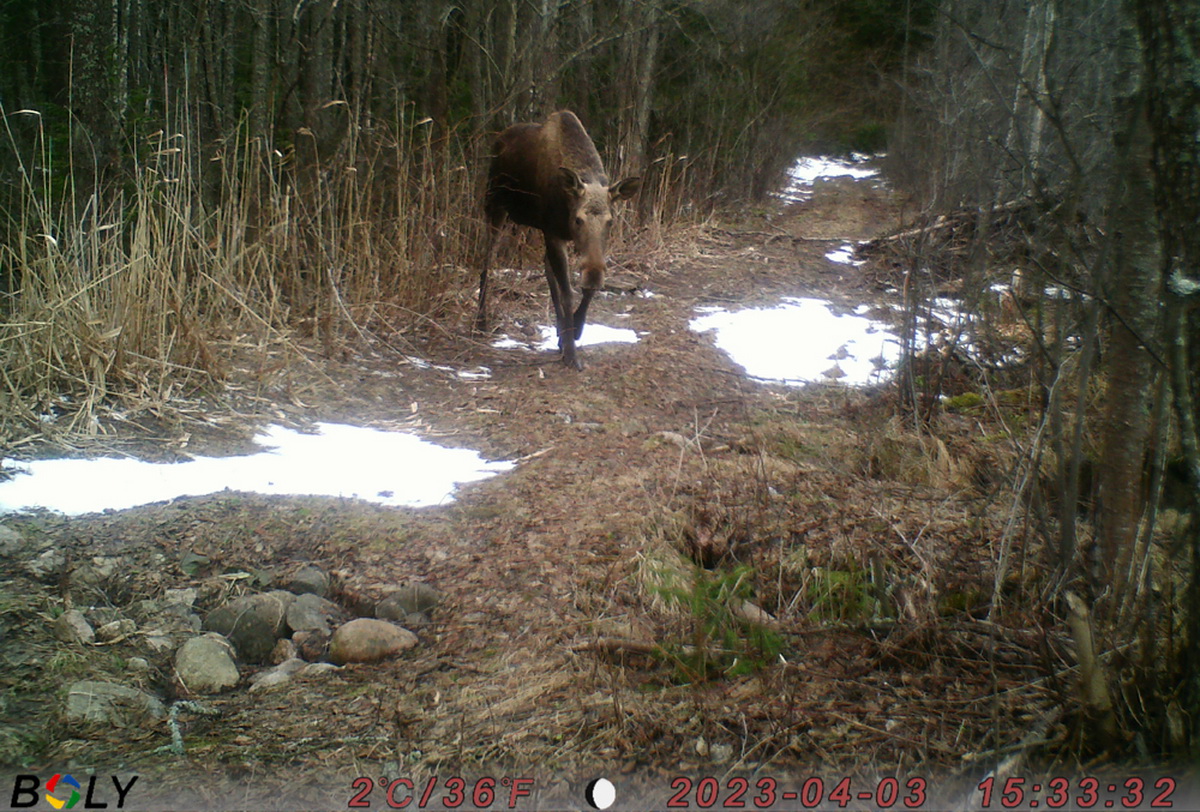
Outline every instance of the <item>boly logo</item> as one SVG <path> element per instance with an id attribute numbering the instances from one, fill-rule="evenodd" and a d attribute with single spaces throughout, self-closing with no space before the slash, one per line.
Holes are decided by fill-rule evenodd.
<path id="1" fill-rule="evenodd" d="M 46 792 L 45 800 L 56 809 L 71 809 L 80 799 L 80 784 L 70 775 L 54 774 L 45 785 Z M 60 783 L 71 787 L 69 799 L 63 800 L 51 794 L 55 791 Z"/>
<path id="2" fill-rule="evenodd" d="M 35 807 L 42 799 L 54 810 L 69 810 L 75 808 L 82 799 L 81 809 L 124 809 L 126 797 L 138 779 L 138 775 L 130 776 L 124 784 L 118 775 L 109 776 L 117 798 L 112 805 L 106 798 L 113 797 L 105 789 L 105 782 L 95 775 L 89 777 L 86 792 L 81 784 L 71 774 L 55 773 L 43 785 L 37 775 L 21 774 L 14 777 L 10 805 L 11 809 L 26 809 Z M 39 794 L 39 788 L 45 791 Z"/>

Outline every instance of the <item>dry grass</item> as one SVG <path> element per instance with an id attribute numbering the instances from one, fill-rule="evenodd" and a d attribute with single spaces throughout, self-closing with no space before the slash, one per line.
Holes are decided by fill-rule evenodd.
<path id="1" fill-rule="evenodd" d="M 134 143 L 123 175 L 92 186 L 89 174 L 57 162 L 38 112 L 1 110 L 9 152 L 21 161 L 0 243 L 0 273 L 6 281 L 0 326 L 0 447 L 12 448 L 39 439 L 72 446 L 106 433 L 106 419 L 134 420 L 145 414 L 186 421 L 183 395 L 220 391 L 234 354 L 248 351 L 277 357 L 260 367 L 285 366 L 303 355 L 293 339 L 312 337 L 326 357 L 361 350 L 372 337 L 390 346 L 416 327 L 455 319 L 473 287 L 483 228 L 477 209 L 489 136 L 457 131 L 438 132 L 430 119 L 401 120 L 387 131 L 349 134 L 333 155 L 325 155 L 311 132 L 300 130 L 295 145 L 283 152 L 252 136 L 246 123 L 215 146 L 196 143 L 185 122 Z M 613 242 L 634 245 L 640 257 L 663 247 L 667 230 L 680 223 L 685 163 L 667 155 L 654 164 L 643 212 L 625 208 Z M 507 243 L 524 264 L 540 265 L 527 234 Z"/>

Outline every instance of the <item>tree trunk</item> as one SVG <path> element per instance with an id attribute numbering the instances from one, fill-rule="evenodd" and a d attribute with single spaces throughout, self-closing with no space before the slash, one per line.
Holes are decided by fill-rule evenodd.
<path id="1" fill-rule="evenodd" d="M 660 10 L 656 0 L 640 0 L 630 4 L 622 16 L 627 22 L 627 28 L 622 38 L 620 74 L 625 79 L 619 89 L 620 101 L 619 115 L 622 123 L 617 165 L 620 174 L 639 170 L 644 165 L 648 142 L 654 73 L 657 66 Z"/>
<path id="2" fill-rule="evenodd" d="M 311 135 L 297 139 L 297 150 L 301 149 L 302 142 L 306 137 L 316 152 L 305 157 L 325 156 L 334 152 L 333 135 L 338 114 L 325 107 L 331 100 L 334 52 L 334 23 L 330 0 L 319 0 L 305 6 L 297 32 L 300 50 L 300 70 L 302 118 Z"/>
<path id="3" fill-rule="evenodd" d="M 1125 81 L 1129 84 L 1117 97 L 1114 137 L 1115 157 L 1107 232 L 1110 243 L 1103 281 L 1112 317 L 1107 359 L 1107 393 L 1102 431 L 1103 445 L 1098 472 L 1100 508 L 1099 515 L 1099 589 L 1108 588 L 1110 597 L 1103 614 L 1110 622 L 1116 618 L 1123 601 L 1143 502 L 1143 474 L 1150 431 L 1150 403 L 1157 357 L 1152 350 L 1160 341 L 1160 248 L 1154 216 L 1154 191 L 1150 172 L 1151 148 L 1146 116 L 1146 96 L 1137 65 L 1130 65 Z"/>
<path id="4" fill-rule="evenodd" d="M 1190 356 L 1198 349 L 1190 345 L 1197 334 L 1196 300 L 1200 298 L 1200 165 L 1200 9 L 1194 2 L 1164 2 L 1160 0 L 1134 0 L 1147 81 L 1148 110 L 1152 142 L 1157 216 L 1164 242 L 1164 269 L 1169 280 L 1165 292 L 1171 332 L 1170 366 L 1181 444 L 1189 474 L 1192 506 L 1190 583 L 1188 587 L 1186 635 L 1176 673 L 1193 676 L 1200 665 L 1200 529 L 1196 517 L 1200 515 L 1200 449 L 1196 413 L 1198 379 L 1189 373 L 1195 366 Z M 1182 679 L 1184 707 L 1194 707 L 1200 702 L 1200 688 L 1194 679 Z M 1200 733 L 1200 722 L 1193 720 L 1192 737 Z"/>
<path id="5" fill-rule="evenodd" d="M 1038 171 L 1041 155 L 1041 146 L 1046 119 L 1043 107 L 1047 100 L 1047 59 L 1051 46 L 1055 23 L 1055 11 L 1054 0 L 1036 0 L 1029 5 L 1026 15 L 1019 70 L 1017 74 L 1006 145 L 1008 153 L 1025 157 L 1024 176 Z M 1011 198 L 1014 189 L 998 187 L 996 193 L 996 204 Z M 1032 177 L 1022 177 L 1017 190 L 1028 188 L 1034 181 Z"/>
<path id="6" fill-rule="evenodd" d="M 253 43 L 251 71 L 251 103 L 250 120 L 251 132 L 254 137 L 265 139 L 264 144 L 269 146 L 271 141 L 269 129 L 273 120 L 272 77 L 275 69 L 274 20 L 271 0 L 254 0 L 250 10 L 253 29 Z"/>
<path id="7" fill-rule="evenodd" d="M 113 59 L 118 47 L 113 37 L 115 25 L 113 3 L 98 3 L 93 0 L 77 0 L 70 16 L 72 42 L 70 103 L 83 128 L 78 145 L 81 153 L 94 160 L 99 169 L 115 160 L 117 149 L 123 140 L 118 130 L 113 104 L 115 97 Z"/>

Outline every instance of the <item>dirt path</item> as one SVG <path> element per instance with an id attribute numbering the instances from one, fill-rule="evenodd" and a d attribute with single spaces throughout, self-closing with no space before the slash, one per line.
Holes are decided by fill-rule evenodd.
<path id="1" fill-rule="evenodd" d="M 938 468 L 937 455 L 890 430 L 891 407 L 870 393 L 832 388 L 789 389 L 752 383 L 687 322 L 699 304 L 759 304 L 787 295 L 816 295 L 857 303 L 879 297 L 869 274 L 823 257 L 846 240 L 865 239 L 898 224 L 898 209 L 886 189 L 850 180 L 819 184 L 810 204 L 687 231 L 655 256 L 628 256 L 609 282 L 656 295 L 605 295 L 593 305 L 593 321 L 638 330 L 638 344 L 584 347 L 585 372 L 565 370 L 546 354 L 496 350 L 436 331 L 413 347 L 436 364 L 491 367 L 492 379 L 466 382 L 438 370 L 396 365 L 395 356 L 323 364 L 318 377 L 294 367 L 259 382 L 290 417 L 415 426 L 447 443 L 471 446 L 494 458 L 523 459 L 514 472 L 466 487 L 448 507 L 399 511 L 333 499 L 291 499 L 223 494 L 88 518 L 23 518 L 10 524 L 71 551 L 70 562 L 118 549 L 144 551 L 145 569 L 93 589 L 91 602 L 119 607 L 169 588 L 199 584 L 203 602 L 246 587 L 228 571 L 286 573 L 309 561 L 337 572 L 343 603 L 365 603 L 387 586 L 419 578 L 446 595 L 410 656 L 256 694 L 240 690 L 204 700 L 220 714 L 185 719 L 186 760 L 152 751 L 168 740 L 164 729 L 79 733 L 54 727 L 56 694 L 16 686 L 31 675 L 57 687 L 70 677 L 129 679 L 123 662 L 140 651 L 137 639 L 105 649 L 106 660 L 66 654 L 44 627 L 70 585 L 8 580 L 5 624 L 33 653 L 15 660 L 7 688 L 27 722 L 4 742 L 3 761 L 51 772 L 66 763 L 153 773 L 163 794 L 230 781 L 255 809 L 294 795 L 317 805 L 331 786 L 348 796 L 353 776 L 429 776 L 482 770 L 537 775 L 546 786 L 604 772 L 657 780 L 674 771 L 886 771 L 956 767 L 965 753 L 1004 741 L 1024 700 L 982 701 L 1023 668 L 993 657 L 991 674 L 975 667 L 972 634 L 953 642 L 927 621 L 945 609 L 947 596 L 968 612 L 988 587 L 990 521 L 963 484 L 970 472 Z M 540 271 L 500 279 L 494 307 L 510 333 L 545 315 L 546 293 Z M 773 638 L 764 644 L 728 613 L 744 600 L 772 615 Z M 734 658 L 699 665 L 687 646 L 722 641 Z M 707 599 L 682 607 L 678 595 L 711 596 L 729 589 L 744 565 L 738 601 Z M 142 684 L 165 692 L 172 678 L 161 657 Z M 189 553 L 208 557 L 208 568 L 186 576 L 178 564 Z M 694 576 L 689 559 L 714 565 Z"/>

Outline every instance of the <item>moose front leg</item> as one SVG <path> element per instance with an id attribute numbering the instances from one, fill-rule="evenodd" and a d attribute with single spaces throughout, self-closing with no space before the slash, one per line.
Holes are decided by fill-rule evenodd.
<path id="1" fill-rule="evenodd" d="M 572 308 L 572 295 L 570 283 L 566 247 L 563 241 L 547 237 L 546 242 L 546 274 L 555 310 L 557 334 L 563 362 L 578 369 L 582 369 L 582 365 L 576 355 L 574 319 Z"/>
<path id="2" fill-rule="evenodd" d="M 593 288 L 584 288 L 581 292 L 581 299 L 573 317 L 573 337 L 576 342 L 580 341 L 586 320 L 586 317 L 589 305 L 595 292 Z"/>

